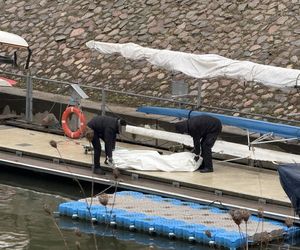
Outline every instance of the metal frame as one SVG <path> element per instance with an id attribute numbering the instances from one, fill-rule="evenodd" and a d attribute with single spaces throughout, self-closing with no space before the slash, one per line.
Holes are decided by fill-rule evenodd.
<path id="1" fill-rule="evenodd" d="M 146 99 L 172 103 L 176 105 L 180 106 L 184 105 L 189 106 L 193 109 L 198 108 L 203 108 L 216 111 L 220 111 L 226 113 L 234 113 L 238 112 L 243 115 L 248 116 L 255 116 L 276 121 L 283 122 L 293 122 L 298 124 L 300 122 L 297 120 L 292 120 L 282 119 L 274 117 L 258 114 L 253 113 L 243 112 L 233 109 L 229 109 L 223 108 L 204 105 L 201 104 L 201 95 L 200 97 L 202 81 L 198 83 L 198 91 L 199 95 L 198 96 L 197 103 L 188 102 L 184 101 L 176 100 L 172 98 L 164 98 L 139 94 L 108 89 L 106 88 L 94 87 L 73 82 L 69 82 L 60 80 L 54 80 L 46 78 L 39 77 L 33 76 L 28 71 L 26 75 L 13 73 L 5 71 L 0 71 L 0 73 L 13 76 L 21 77 L 26 79 L 26 82 L 30 88 L 27 92 L 28 94 L 26 101 L 30 104 L 26 104 L 27 117 L 26 115 L 27 121 L 31 121 L 32 114 L 30 114 L 32 111 L 32 98 L 33 84 L 34 80 L 37 80 L 47 82 L 54 84 L 67 85 L 78 84 L 82 88 L 86 88 L 92 90 L 96 90 L 101 91 L 101 98 L 99 98 L 101 102 L 101 110 L 102 114 L 105 114 L 105 109 L 107 97 L 109 93 L 124 95 Z"/>
<path id="2" fill-rule="evenodd" d="M 247 135 L 249 150 L 252 146 L 253 148 L 255 145 L 271 143 L 277 142 L 281 142 L 296 141 L 300 139 L 296 137 L 294 138 L 290 138 L 276 139 L 271 139 L 272 138 L 273 138 L 273 132 L 267 133 L 260 136 L 251 142 L 250 139 L 250 133 L 248 129 L 247 130 Z M 265 140 L 269 138 L 271 140 Z M 256 133 L 251 133 L 254 134 Z"/>
<path id="3" fill-rule="evenodd" d="M 28 70 L 26 78 L 26 112 L 25 110 L 26 116 L 25 114 L 27 123 L 28 122 L 32 122 L 33 118 L 33 92 L 32 79 L 30 75 L 30 71 Z"/>
<path id="4" fill-rule="evenodd" d="M 279 139 L 267 140 L 265 139 L 272 138 L 273 138 L 273 134 L 272 132 L 264 134 L 255 139 L 251 142 L 250 136 L 252 135 L 250 134 L 256 134 L 255 132 L 251 133 L 248 129 L 246 130 L 247 134 L 247 139 L 248 143 L 249 151 L 254 151 L 255 147 L 255 145 L 272 143 L 279 142 L 297 141 L 300 139 L 298 138 L 289 138 Z M 247 159 L 252 160 L 248 157 L 239 157 L 230 159 L 224 160 L 220 161 L 222 162 L 229 162 L 239 160 Z"/>

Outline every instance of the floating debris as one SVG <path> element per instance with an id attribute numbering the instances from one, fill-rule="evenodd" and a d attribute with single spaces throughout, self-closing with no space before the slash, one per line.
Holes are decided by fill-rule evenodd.
<path id="1" fill-rule="evenodd" d="M 100 195 L 99 194 L 98 199 L 101 205 L 102 204 L 103 206 L 107 206 L 109 200 L 109 196 L 105 193 L 104 193 Z"/>

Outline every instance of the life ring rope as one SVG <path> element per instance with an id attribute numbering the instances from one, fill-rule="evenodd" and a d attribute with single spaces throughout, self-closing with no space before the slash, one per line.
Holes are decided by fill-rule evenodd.
<path id="1" fill-rule="evenodd" d="M 70 106 L 66 108 L 62 115 L 62 127 L 65 134 L 69 137 L 73 139 L 77 139 L 81 137 L 84 133 L 86 129 L 86 119 L 82 111 L 78 108 L 73 106 Z M 78 118 L 80 122 L 80 126 L 79 127 L 76 131 L 72 131 L 69 127 L 68 121 L 73 113 L 74 114 L 75 114 Z"/>

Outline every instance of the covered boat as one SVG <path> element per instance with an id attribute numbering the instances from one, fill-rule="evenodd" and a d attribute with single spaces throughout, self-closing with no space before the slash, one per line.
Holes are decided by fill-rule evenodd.
<path id="1" fill-rule="evenodd" d="M 300 164 L 284 164 L 280 166 L 279 166 L 278 170 L 280 178 L 281 185 L 291 201 L 292 204 L 296 214 L 300 217 Z"/>
<path id="2" fill-rule="evenodd" d="M 25 69 L 28 69 L 32 52 L 26 40 L 20 36 L 15 34 L 4 31 L 0 31 L 0 45 L 4 45 L 15 48 L 23 48 L 27 49 L 28 53 L 26 62 Z M 0 55 L 0 63 L 9 64 L 16 66 L 17 66 L 17 52 L 15 51 L 12 57 L 10 56 L 4 55 Z"/>
<path id="3" fill-rule="evenodd" d="M 123 57 L 134 60 L 146 60 L 152 64 L 166 69 L 172 71 L 177 71 L 192 77 L 200 79 L 206 79 L 218 77 L 225 77 L 250 81 L 258 82 L 265 85 L 276 87 L 300 87 L 300 70 L 264 65 L 247 61 L 232 60 L 215 54 L 204 54 L 204 55 L 188 53 L 177 51 L 154 49 L 145 47 L 132 43 L 124 43 L 124 44 L 100 42 L 92 40 L 86 43 L 87 47 L 95 50 L 103 54 L 120 53 Z"/>

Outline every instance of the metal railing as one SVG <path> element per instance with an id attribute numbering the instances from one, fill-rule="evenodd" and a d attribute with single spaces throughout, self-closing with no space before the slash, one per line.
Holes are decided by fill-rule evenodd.
<path id="1" fill-rule="evenodd" d="M 138 98 L 141 99 L 143 104 L 147 103 L 156 102 L 161 102 L 165 104 L 162 106 L 168 107 L 173 106 L 180 108 L 184 107 L 188 107 L 194 110 L 204 110 L 213 112 L 217 112 L 230 115 L 238 113 L 242 116 L 249 117 L 259 117 L 271 121 L 289 123 L 299 124 L 300 126 L 300 121 L 289 119 L 277 118 L 272 116 L 240 111 L 235 109 L 231 109 L 202 105 L 200 102 L 201 99 L 198 96 L 196 103 L 191 102 L 182 100 L 178 100 L 174 98 L 170 98 L 160 97 L 121 91 L 109 89 L 107 88 L 95 87 L 73 82 L 51 79 L 40 77 L 32 76 L 28 70 L 26 75 L 22 74 L 18 74 L 10 72 L 4 71 L 0 71 L 0 74 L 23 78 L 25 83 L 23 87 L 26 88 L 26 121 L 31 122 L 33 118 L 33 92 L 34 82 L 40 81 L 43 86 L 47 83 L 61 85 L 68 85 L 77 84 L 83 89 L 87 89 L 90 91 L 99 91 L 100 98 L 95 101 L 101 101 L 101 111 L 104 116 L 105 112 L 105 108 L 108 102 L 108 97 L 111 95 L 115 95 Z M 197 92 L 200 93 L 200 88 Z"/>

